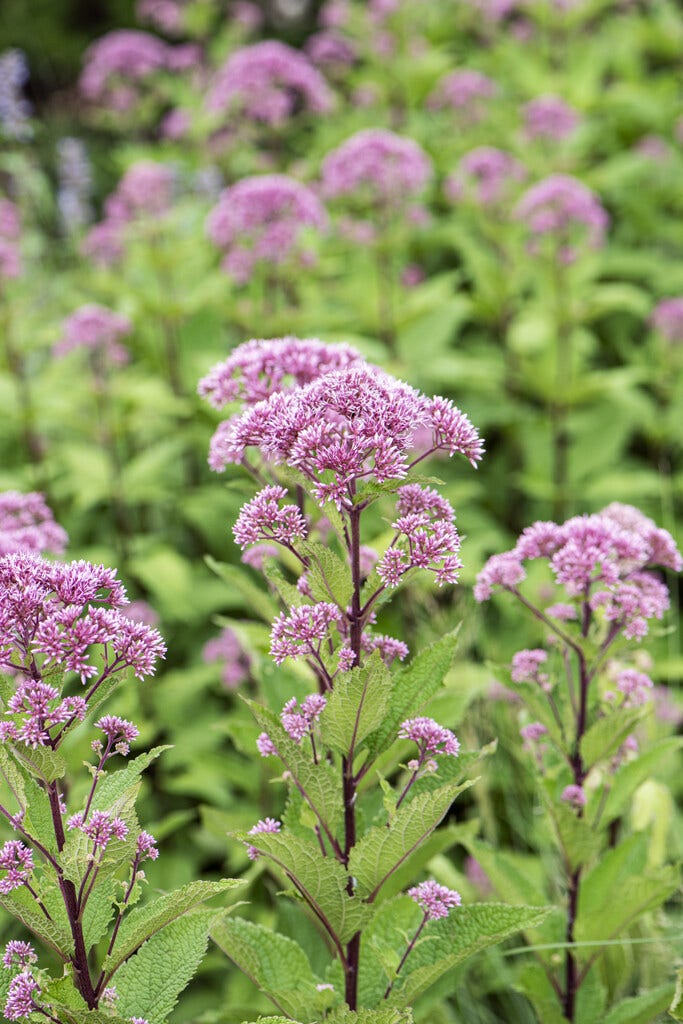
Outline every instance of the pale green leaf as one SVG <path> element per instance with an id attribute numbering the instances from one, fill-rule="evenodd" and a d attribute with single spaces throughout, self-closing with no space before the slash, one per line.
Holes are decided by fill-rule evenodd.
<path id="1" fill-rule="evenodd" d="M 237 567 L 219 562 L 208 554 L 205 558 L 206 565 L 233 589 L 239 593 L 249 608 L 253 610 L 261 619 L 270 624 L 277 615 L 279 610 L 276 602 L 256 584 L 252 580 L 246 572 Z"/>
<path id="2" fill-rule="evenodd" d="M 206 949 L 209 929 L 216 916 L 215 911 L 200 911 L 187 914 L 169 925 L 146 942 L 116 973 L 117 1012 L 124 1017 L 141 1016 L 151 1024 L 163 1024 L 176 1004 L 178 996 L 189 982 L 199 966 Z"/>
<path id="3" fill-rule="evenodd" d="M 0 905 L 10 914 L 17 919 L 31 932 L 48 946 L 56 952 L 61 959 L 67 959 L 73 949 L 73 943 L 71 935 L 56 920 L 48 920 L 38 906 L 34 899 L 25 888 L 21 887 L 6 894 L 0 894 Z"/>
<path id="4" fill-rule="evenodd" d="M 628 762 L 620 767 L 615 775 L 611 790 L 608 793 L 602 816 L 603 823 L 607 824 L 624 813 L 630 804 L 633 792 L 643 782 L 658 768 L 661 762 L 681 749 L 683 745 L 683 737 L 677 736 L 664 739 L 639 755 L 637 759 Z"/>
<path id="5" fill-rule="evenodd" d="M 645 713 L 642 707 L 634 709 L 619 709 L 599 719 L 587 730 L 581 741 L 581 755 L 587 767 L 591 767 L 599 761 L 604 760 L 612 755 L 632 732 Z"/>
<path id="6" fill-rule="evenodd" d="M 315 987 L 318 981 L 303 950 L 295 941 L 270 929 L 243 919 L 221 916 L 211 927 L 211 938 L 255 985 L 269 997 L 278 1008 L 288 1015 L 307 1017 L 312 1003 L 317 1001 L 318 994 Z"/>
<path id="7" fill-rule="evenodd" d="M 125 768 L 112 773 L 105 773 L 98 783 L 91 810 L 108 810 L 133 786 L 137 784 L 139 778 L 149 765 L 166 750 L 173 749 L 168 745 L 156 747 L 130 761 Z"/>
<path id="8" fill-rule="evenodd" d="M 13 748 L 18 760 L 34 775 L 47 784 L 66 775 L 66 762 L 60 753 L 49 748 L 40 746 L 33 748 L 18 745 Z"/>
<path id="9" fill-rule="evenodd" d="M 548 800 L 548 809 L 551 816 L 560 845 L 572 870 L 584 865 L 593 859 L 600 850 L 601 842 L 601 836 L 599 832 L 593 829 L 587 820 L 578 816 L 567 804 L 561 803 L 553 805 Z"/>
<path id="10" fill-rule="evenodd" d="M 594 941 L 613 938 L 647 912 L 657 908 L 678 890 L 680 883 L 680 872 L 675 866 L 669 866 L 647 875 L 631 876 L 624 880 L 619 891 L 619 898 L 615 900 L 613 892 L 605 892 L 601 902 L 593 906 L 577 919 L 576 934 L 577 941 Z"/>
<path id="11" fill-rule="evenodd" d="M 683 1021 L 683 968 L 679 968 L 677 972 L 675 990 L 668 1013 L 675 1021 Z"/>
<path id="12" fill-rule="evenodd" d="M 326 1024 L 413 1024 L 413 1016 L 410 1009 L 402 1010 L 390 1007 L 378 1009 L 361 1009 L 357 1011 L 350 1010 L 346 1007 L 337 1007 L 330 1011 L 326 1018 Z"/>
<path id="13" fill-rule="evenodd" d="M 336 603 L 340 608 L 345 610 L 351 601 L 353 586 L 350 567 L 333 550 L 318 542 L 307 541 L 298 547 L 302 554 L 310 559 L 307 579 L 315 601 Z"/>
<path id="14" fill-rule="evenodd" d="M 650 1024 L 660 1014 L 667 1010 L 674 994 L 673 984 L 667 983 L 640 995 L 627 998 L 611 1009 L 602 1019 L 602 1024 Z"/>
<path id="15" fill-rule="evenodd" d="M 362 668 L 355 668 L 336 679 L 334 687 L 320 721 L 323 742 L 347 756 L 351 750 L 358 751 L 364 741 L 383 721 L 389 704 L 392 682 L 389 670 L 382 660 L 379 652 L 375 651 Z"/>

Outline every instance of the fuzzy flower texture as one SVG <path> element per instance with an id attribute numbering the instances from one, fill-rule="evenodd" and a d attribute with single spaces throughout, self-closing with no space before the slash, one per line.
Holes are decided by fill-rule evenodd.
<path id="1" fill-rule="evenodd" d="M 39 554 L 45 552 L 56 554 L 62 554 L 68 541 L 66 532 L 54 520 L 52 511 L 47 505 L 42 494 L 35 492 L 23 494 L 13 491 L 0 493 L 0 557 L 22 551 Z"/>
<path id="2" fill-rule="evenodd" d="M 599 514 L 573 517 L 561 525 L 550 522 L 538 522 L 524 530 L 515 547 L 511 551 L 491 557 L 478 576 L 474 594 L 478 601 L 488 600 L 496 587 L 516 593 L 518 585 L 527 577 L 523 562 L 533 559 L 547 559 L 557 585 L 563 588 L 569 601 L 561 600 L 544 610 L 547 617 L 559 623 L 570 623 L 578 618 L 582 603 L 586 602 L 591 612 L 600 612 L 614 634 L 623 631 L 626 638 L 639 640 L 647 634 L 649 619 L 661 619 L 669 604 L 668 588 L 648 569 L 658 566 L 680 572 L 683 560 L 671 535 L 634 507 L 613 502 Z M 521 678 L 537 671 L 542 661 L 537 652 L 527 651 L 515 667 Z"/>

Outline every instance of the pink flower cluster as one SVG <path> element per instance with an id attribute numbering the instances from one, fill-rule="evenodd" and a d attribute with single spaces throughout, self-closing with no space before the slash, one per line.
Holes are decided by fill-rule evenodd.
<path id="1" fill-rule="evenodd" d="M 426 920 L 435 920 L 447 917 L 451 909 L 461 905 L 461 897 L 459 893 L 439 884 L 433 880 L 427 880 L 408 890 L 408 894 L 423 910 Z"/>
<path id="2" fill-rule="evenodd" d="M 608 215 L 593 192 L 573 176 L 555 173 L 528 189 L 515 208 L 515 217 L 525 222 L 528 230 L 535 240 L 531 242 L 530 251 L 537 252 L 537 239 L 549 235 L 559 247 L 558 252 L 561 262 L 570 263 L 576 258 L 576 241 L 580 239 L 596 249 L 603 244 L 609 220 Z"/>
<path id="3" fill-rule="evenodd" d="M 93 43 L 85 53 L 85 65 L 79 81 L 80 91 L 86 100 L 122 114 L 132 109 L 141 97 L 140 87 L 145 81 L 161 72 L 178 72 L 194 65 L 199 57 L 199 50 L 192 45 L 171 46 L 155 36 L 141 31 L 124 29 L 110 32 Z"/>
<path id="4" fill-rule="evenodd" d="M 398 518 L 391 524 L 397 535 L 377 565 L 377 574 L 390 587 L 397 586 L 405 574 L 413 568 L 423 568 L 435 573 L 437 585 L 457 583 L 458 572 L 462 565 L 457 553 L 460 547 L 460 538 L 454 525 L 455 513 L 449 503 L 434 490 L 412 484 L 398 490 L 397 510 Z"/>
<path id="5" fill-rule="evenodd" d="M 291 608 L 289 614 L 281 613 L 274 621 L 271 632 L 271 644 L 270 653 L 279 666 L 289 657 L 294 659 L 310 656 L 319 657 L 322 643 L 328 636 L 331 627 L 339 622 L 341 613 L 335 604 L 320 602 L 314 605 L 307 605 Z"/>
<path id="6" fill-rule="evenodd" d="M 650 315 L 649 321 L 651 326 L 661 334 L 669 343 L 676 344 L 683 343 L 683 296 L 666 299 L 658 303 Z"/>
<path id="7" fill-rule="evenodd" d="M 118 610 L 127 602 L 124 589 L 113 570 L 83 561 L 67 563 L 51 563 L 38 556 L 26 554 L 13 554 L 0 558 L 0 667 L 27 674 L 22 688 L 38 681 L 36 657 L 43 654 L 46 665 L 63 665 L 65 670 L 77 673 L 83 682 L 97 676 L 100 680 L 129 666 L 140 680 L 154 672 L 157 659 L 165 655 L 165 646 L 157 630 L 130 620 Z M 96 662 L 90 661 L 94 648 L 98 648 Z"/>
<path id="8" fill-rule="evenodd" d="M 4 1009 L 4 1015 L 9 1020 L 18 1020 L 29 1017 L 33 1011 L 40 1009 L 34 997 L 40 994 L 40 987 L 29 966 L 24 966 L 21 971 L 12 978 L 8 986 L 6 1003 Z"/>
<path id="9" fill-rule="evenodd" d="M 328 69 L 332 72 L 352 66 L 357 58 L 356 48 L 347 38 L 335 31 L 328 30 L 315 33 L 309 37 L 305 45 L 304 50 L 312 62 L 317 66 Z"/>
<path id="10" fill-rule="evenodd" d="M 14 890 L 19 888 L 26 883 L 34 868 L 32 851 L 18 840 L 8 840 L 0 850 L 0 869 L 6 872 L 5 876 L 0 879 L 0 894 L 5 895 Z"/>
<path id="11" fill-rule="evenodd" d="M 322 186 L 324 195 L 330 199 L 349 195 L 360 206 L 376 211 L 389 210 L 405 216 L 406 203 L 420 194 L 426 186 L 432 174 L 431 160 L 421 147 L 413 140 L 382 129 L 366 129 L 356 133 L 325 157 L 322 166 Z"/>
<path id="12" fill-rule="evenodd" d="M 329 372 L 360 364 L 363 359 L 354 348 L 345 344 L 328 344 L 317 339 L 300 339 L 293 336 L 279 339 L 250 340 L 236 347 L 227 359 L 215 366 L 199 383 L 198 393 L 209 401 L 214 408 L 220 409 L 230 402 L 240 401 L 250 405 L 267 398 L 275 392 L 290 390 L 308 383 Z"/>
<path id="13" fill-rule="evenodd" d="M 455 173 L 447 178 L 444 184 L 444 190 L 448 198 L 454 202 L 467 199 L 483 207 L 492 207 L 507 199 L 512 188 L 526 177 L 526 170 L 522 164 L 509 153 L 494 147 L 485 146 L 476 148 L 462 158 Z"/>
<path id="14" fill-rule="evenodd" d="M 579 810 L 585 806 L 587 798 L 583 787 L 575 784 L 570 784 L 564 788 L 561 797 L 562 801 L 569 804 L 574 808 Z"/>
<path id="15" fill-rule="evenodd" d="M 124 820 L 117 816 L 112 816 L 111 811 L 94 811 L 86 822 L 82 813 L 75 814 L 68 820 L 67 825 L 69 830 L 79 829 L 92 841 L 94 851 L 100 851 L 103 855 L 112 839 L 123 840 L 128 834 L 128 827 Z"/>
<path id="16" fill-rule="evenodd" d="M 184 26 L 184 17 L 187 0 L 137 0 L 135 12 L 138 20 L 149 24 L 165 34 L 173 36 L 182 34 Z"/>
<path id="17" fill-rule="evenodd" d="M 545 688 L 549 681 L 548 675 L 541 671 L 541 666 L 547 662 L 548 656 L 546 651 L 542 649 L 526 649 L 518 652 L 513 656 L 511 670 L 511 677 L 514 682 L 534 682 Z"/>
<path id="18" fill-rule="evenodd" d="M 19 940 L 12 940 L 6 945 L 2 960 L 4 968 L 10 969 L 17 966 L 21 968 L 27 967 L 31 964 L 37 962 L 37 956 L 33 948 L 30 943 Z"/>
<path id="19" fill-rule="evenodd" d="M 304 110 L 319 114 L 329 113 L 333 105 L 332 94 L 325 79 L 304 54 L 281 42 L 274 40 L 266 40 L 233 52 L 214 76 L 206 98 L 207 110 L 272 125 L 283 125 L 298 111 Z"/>
<path id="20" fill-rule="evenodd" d="M 280 486 L 267 486 L 257 493 L 255 497 L 244 505 L 233 528 L 236 543 L 242 548 L 263 541 L 273 541 L 289 548 L 294 540 L 305 538 L 307 531 L 306 522 L 298 506 L 291 504 L 280 506 L 279 502 L 287 496 L 287 490 Z"/>
<path id="21" fill-rule="evenodd" d="M 623 706 L 630 707 L 636 707 L 641 706 L 649 701 L 652 695 L 653 685 L 651 678 L 646 674 L 631 667 L 620 671 L 616 678 L 616 689 L 625 697 Z"/>
<path id="22" fill-rule="evenodd" d="M 478 123 L 485 115 L 488 102 L 497 94 L 498 88 L 495 82 L 483 73 L 468 68 L 448 74 L 441 79 L 427 101 L 428 107 L 433 110 L 450 109 L 457 111 L 471 124 Z"/>
<path id="23" fill-rule="evenodd" d="M 87 709 L 86 701 L 81 697 L 66 697 L 60 700 L 61 694 L 56 688 L 38 680 L 22 679 L 7 703 L 5 714 L 9 716 L 23 716 L 20 722 L 10 720 L 0 722 L 0 741 L 8 741 L 17 742 L 33 748 L 50 744 L 53 740 L 50 731 L 54 726 L 84 719 Z"/>
<path id="24" fill-rule="evenodd" d="M 134 724 L 117 716 L 107 715 L 100 718 L 96 723 L 96 727 L 102 730 L 107 740 L 107 744 L 104 753 L 105 757 L 113 750 L 125 757 L 129 752 L 129 745 L 139 736 L 139 730 Z M 100 751 L 102 746 L 101 741 L 95 740 L 92 746 L 98 745 Z"/>
<path id="25" fill-rule="evenodd" d="M 279 820 L 268 817 L 258 821 L 249 831 L 248 835 L 257 835 L 267 833 L 271 834 L 280 832 L 282 824 Z M 257 860 L 260 856 L 259 851 L 252 845 L 248 845 L 247 854 L 250 860 Z"/>
<path id="26" fill-rule="evenodd" d="M 124 174 L 115 191 L 106 201 L 104 208 L 105 218 L 91 228 L 83 242 L 82 251 L 100 265 L 109 265 L 117 262 L 123 256 L 126 231 L 133 223 L 163 216 L 170 208 L 173 197 L 175 177 L 171 168 L 163 164 L 147 160 L 133 163 Z"/>
<path id="27" fill-rule="evenodd" d="M 524 133 L 530 139 L 543 139 L 557 141 L 561 141 L 571 136 L 576 130 L 581 120 L 578 112 L 568 105 L 559 97 L 551 95 L 547 95 L 538 97 L 523 106 L 522 111 L 524 122 Z"/>
<path id="28" fill-rule="evenodd" d="M 460 749 L 460 744 L 455 735 L 449 730 L 441 726 L 432 719 L 425 717 L 419 717 L 406 720 L 402 723 L 398 734 L 399 738 L 411 740 L 418 746 L 420 762 L 427 756 L 436 755 L 447 755 L 457 757 Z"/>
<path id="29" fill-rule="evenodd" d="M 592 610 L 602 609 L 605 619 L 628 638 L 640 638 L 648 632 L 647 619 L 661 618 L 668 605 L 668 591 L 655 575 L 642 570 L 657 565 L 677 571 L 683 569 L 683 561 L 671 535 L 633 507 L 614 502 L 599 514 L 575 517 L 560 525 L 550 522 L 537 522 L 523 531 L 515 548 L 488 560 L 478 577 L 473 596 L 479 601 L 488 600 L 494 587 L 512 590 L 525 578 L 524 560 L 547 558 L 557 584 L 563 586 L 570 598 L 588 602 Z M 560 603 L 560 619 L 570 619 L 565 605 Z M 551 606 L 549 614 L 558 606 Z"/>
<path id="30" fill-rule="evenodd" d="M 283 727 L 289 736 L 297 743 L 301 743 L 302 739 L 311 732 L 314 724 L 319 718 L 327 703 L 326 698 L 319 694 L 310 694 L 299 706 L 297 700 L 293 698 L 285 704 L 281 716 Z"/>
<path id="31" fill-rule="evenodd" d="M 430 399 L 404 383 L 395 380 L 368 366 L 332 372 L 289 393 L 277 393 L 249 408 L 240 416 L 220 425 L 212 439 L 209 463 L 214 470 L 221 471 L 227 464 L 241 461 L 248 447 L 257 447 L 266 459 L 276 464 L 284 463 L 298 470 L 312 483 L 315 495 L 321 505 L 328 501 L 347 506 L 353 502 L 355 485 L 369 478 L 380 482 L 405 477 L 409 467 L 408 457 L 416 431 L 424 427 L 431 437 L 429 452 L 439 450 L 463 453 L 474 466 L 482 456 L 483 446 L 478 434 L 466 416 L 450 402 L 438 397 Z"/>
<path id="32" fill-rule="evenodd" d="M 19 212 L 15 204 L 4 198 L 0 198 L 0 282 L 4 279 L 9 280 L 18 278 L 22 272 L 22 266 L 19 242 L 21 231 Z"/>
<path id="33" fill-rule="evenodd" d="M 304 248 L 305 231 L 322 232 L 327 228 L 327 215 L 317 196 L 305 185 L 285 175 L 274 174 L 246 178 L 222 192 L 218 202 L 207 218 L 207 234 L 211 241 L 225 253 L 222 263 L 222 268 L 239 283 L 244 284 L 251 278 L 257 265 L 278 266 L 292 260 L 305 264 L 313 261 L 313 254 Z"/>
<path id="34" fill-rule="evenodd" d="M 54 520 L 53 515 L 42 494 L 35 492 L 23 494 L 13 491 L 0 493 L 0 556 L 23 551 L 36 553 L 49 552 L 60 555 L 68 543 L 67 533 Z"/>
<path id="35" fill-rule="evenodd" d="M 129 355 L 128 350 L 120 343 L 119 339 L 131 333 L 133 326 L 128 318 L 94 302 L 80 307 L 63 322 L 63 337 L 54 348 L 54 356 L 61 357 L 79 347 L 101 352 L 105 359 L 113 365 L 123 365 L 128 361 Z"/>
<path id="36" fill-rule="evenodd" d="M 207 642 L 204 646 L 202 652 L 203 660 L 208 663 L 219 663 L 221 667 L 221 679 L 225 688 L 232 691 L 249 678 L 250 666 L 250 661 L 237 636 L 231 628 L 225 627 L 218 636 Z"/>

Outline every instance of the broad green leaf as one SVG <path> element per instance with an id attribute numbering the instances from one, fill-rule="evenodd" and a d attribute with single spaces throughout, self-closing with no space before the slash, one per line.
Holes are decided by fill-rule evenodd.
<path id="1" fill-rule="evenodd" d="M 218 881 L 196 881 L 156 899 L 143 907 L 135 908 L 124 918 L 113 952 L 105 958 L 103 968 L 109 979 L 126 960 L 150 937 L 198 905 L 219 894 L 246 885 L 245 880 L 225 879 Z"/>
<path id="2" fill-rule="evenodd" d="M 118 997 L 116 1008 L 119 1014 L 126 1017 L 141 1016 L 151 1024 L 163 1024 L 176 1004 L 178 996 L 188 984 L 205 954 L 210 926 L 216 916 L 216 911 L 200 911 L 187 914 L 153 936 L 116 973 L 116 986 Z"/>
<path id="3" fill-rule="evenodd" d="M 57 846 L 48 796 L 25 767 L 8 752 L 4 745 L 0 745 L 0 775 L 17 802 L 16 811 L 20 806 L 26 810 L 23 825 L 28 834 L 36 838 L 51 854 L 56 854 Z"/>
<path id="4" fill-rule="evenodd" d="M 336 680 L 334 687 L 320 721 L 322 736 L 325 743 L 347 756 L 352 748 L 357 751 L 368 736 L 382 724 L 389 703 L 392 683 L 390 671 L 381 659 L 379 652 L 375 651 L 362 667 L 353 669 Z"/>
<path id="5" fill-rule="evenodd" d="M 88 950 L 99 941 L 105 934 L 114 914 L 114 900 L 121 897 L 121 887 L 114 878 L 109 877 L 99 880 L 88 899 L 83 917 L 83 928 L 85 944 Z"/>
<path id="6" fill-rule="evenodd" d="M 517 979 L 516 989 L 528 998 L 535 1010 L 539 1022 L 543 1024 L 568 1024 L 556 993 L 547 975 L 539 962 L 528 962 L 522 969 Z"/>
<path id="7" fill-rule="evenodd" d="M 288 581 L 285 577 L 280 566 L 274 558 L 266 558 L 264 561 L 263 574 L 268 581 L 275 590 L 284 604 L 289 607 L 302 605 L 306 600 L 296 586 Z"/>
<path id="8" fill-rule="evenodd" d="M 675 1021 L 683 1021 L 683 968 L 678 968 L 676 980 L 675 990 L 668 1013 Z"/>
<path id="9" fill-rule="evenodd" d="M 570 807 L 563 803 L 553 805 L 548 801 L 547 806 L 561 846 L 572 871 L 592 860 L 600 850 L 601 842 L 601 833 L 593 829 L 586 819 L 579 817 Z"/>
<path id="10" fill-rule="evenodd" d="M 371 915 L 373 909 L 356 897 L 351 897 L 347 891 L 349 876 L 340 863 L 331 857 L 323 858 L 318 845 L 285 832 L 277 833 L 262 833 L 256 836 L 243 835 L 239 838 L 251 843 L 284 871 L 304 897 L 325 928 L 325 922 L 339 941 L 343 943 L 349 940 Z"/>
<path id="11" fill-rule="evenodd" d="M 490 880 L 498 897 L 514 903 L 540 904 L 549 897 L 545 888 L 547 880 L 543 867 L 538 858 L 525 854 L 507 850 L 499 850 L 481 841 L 465 837 L 462 841 L 470 854 L 479 864 Z"/>
<path id="12" fill-rule="evenodd" d="M 305 739 L 300 746 L 294 742 L 285 731 L 277 715 L 253 701 L 246 700 L 260 728 L 267 732 L 276 747 L 279 757 L 286 769 L 290 772 L 297 787 L 305 793 L 306 799 L 316 815 L 324 822 L 330 833 L 334 835 L 343 818 L 343 808 L 339 778 L 332 765 L 325 761 L 314 765 L 310 748 Z"/>
<path id="13" fill-rule="evenodd" d="M 240 918 L 228 918 L 222 915 L 211 927 L 211 938 L 224 952 L 281 1011 L 294 1017 L 301 1016 L 307 1020 L 311 1008 L 318 1000 L 318 994 L 315 987 L 318 981 L 303 950 L 295 941 L 261 925 L 255 924 Z"/>
<path id="14" fill-rule="evenodd" d="M 49 748 L 40 746 L 33 748 L 18 745 L 13 749 L 19 761 L 35 776 L 47 783 L 63 777 L 66 773 L 67 766 L 64 759 L 60 753 Z"/>
<path id="15" fill-rule="evenodd" d="M 50 1009 L 53 1016 L 63 1024 L 130 1024 L 130 1020 L 115 1013 L 87 1009 L 87 1007 L 79 1008 L 70 1006 L 50 998 Z M 36 1015 L 36 1019 L 44 1019 Z"/>
<path id="16" fill-rule="evenodd" d="M 417 714 L 427 701 L 437 693 L 452 662 L 458 639 L 459 628 L 442 637 L 416 655 L 408 666 L 400 670 L 393 676 L 390 705 L 382 724 L 375 732 L 370 743 L 370 756 L 374 757 L 393 743 L 402 722 L 407 718 Z"/>
<path id="17" fill-rule="evenodd" d="M 624 880 L 619 891 L 619 899 L 614 899 L 613 893 L 605 893 L 604 898 L 598 905 L 594 905 L 582 916 L 578 917 L 576 929 L 576 941 L 595 941 L 614 938 L 646 912 L 655 909 L 678 890 L 680 883 L 680 873 L 676 867 L 670 866 L 647 875 L 632 876 Z"/>
<path id="18" fill-rule="evenodd" d="M 357 842 L 351 853 L 349 861 L 349 871 L 357 881 L 357 892 L 364 897 L 375 896 L 384 882 L 419 846 L 439 824 L 458 795 L 473 784 L 470 780 L 461 784 L 449 783 L 434 792 L 419 796 L 399 809 L 389 826 L 383 825 L 372 828 Z"/>
<path id="19" fill-rule="evenodd" d="M 602 816 L 602 823 L 607 824 L 624 813 L 630 804 L 633 793 L 667 757 L 674 754 L 683 747 L 683 737 L 677 736 L 664 739 L 639 755 L 637 759 L 628 762 L 618 769 L 612 787 L 607 796 Z"/>
<path id="20" fill-rule="evenodd" d="M 56 952 L 61 959 L 67 959 L 73 949 L 73 941 L 70 933 L 55 920 L 48 920 L 38 906 L 34 899 L 25 888 L 21 887 L 6 894 L 0 894 L 0 905 L 10 914 L 17 919 L 30 931 L 48 946 Z"/>
<path id="21" fill-rule="evenodd" d="M 660 1014 L 667 1010 L 674 994 L 673 985 L 667 983 L 641 995 L 629 997 L 611 1009 L 602 1019 L 602 1024 L 650 1024 Z"/>
<path id="22" fill-rule="evenodd" d="M 418 944 L 409 957 L 396 983 L 390 999 L 391 1003 L 410 1004 L 444 974 L 474 954 L 519 932 L 538 927 L 555 908 L 549 907 L 515 907 L 498 904 L 482 904 L 455 909 L 447 918 L 431 923 L 425 930 L 425 942 Z"/>
<path id="23" fill-rule="evenodd" d="M 413 1016 L 410 1009 L 400 1010 L 396 1008 L 368 1009 L 361 1009 L 357 1011 L 350 1010 L 346 1007 L 336 1007 L 330 1011 L 325 1019 L 327 1024 L 413 1024 Z"/>
<path id="24" fill-rule="evenodd" d="M 255 584 L 246 572 L 234 566 L 219 562 L 207 554 L 205 561 L 208 567 L 217 575 L 240 594 L 246 603 L 261 619 L 270 624 L 278 614 L 279 610 L 276 602 L 262 588 Z"/>
<path id="25" fill-rule="evenodd" d="M 141 775 L 152 762 L 156 759 L 166 750 L 173 749 L 168 745 L 156 747 L 132 760 L 125 768 L 111 773 L 105 773 L 98 783 L 92 806 L 92 810 L 106 810 L 111 808 L 132 786 L 136 785 Z"/>
<path id="26" fill-rule="evenodd" d="M 606 988 L 601 982 L 599 972 L 595 969 L 591 969 L 583 980 L 576 995 L 575 1020 L 585 1024 L 598 1024 L 603 1021 L 607 996 Z"/>
<path id="27" fill-rule="evenodd" d="M 597 720 L 587 731 L 581 740 L 581 754 L 586 766 L 590 768 L 599 761 L 604 760 L 612 755 L 632 732 L 645 713 L 641 707 L 635 709 L 620 709 Z"/>
<path id="28" fill-rule="evenodd" d="M 622 886 L 627 883 L 630 877 L 641 875 L 645 869 L 647 861 L 647 835 L 636 834 L 628 837 L 615 847 L 604 852 L 594 867 L 582 877 L 579 893 L 578 915 L 580 919 L 595 908 L 612 902 L 613 894 L 622 891 Z"/>
<path id="29" fill-rule="evenodd" d="M 310 559 L 310 567 L 308 571 L 308 582 L 315 601 L 336 603 L 339 607 L 345 610 L 351 601 L 353 586 L 350 567 L 331 549 L 318 542 L 308 541 L 300 545 L 300 552 Z"/>

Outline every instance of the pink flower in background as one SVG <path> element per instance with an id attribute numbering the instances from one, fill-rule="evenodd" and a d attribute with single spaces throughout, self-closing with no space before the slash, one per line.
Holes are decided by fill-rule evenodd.
<path id="1" fill-rule="evenodd" d="M 333 69 L 345 68 L 354 64 L 357 58 L 356 48 L 350 41 L 340 34 L 332 31 L 321 31 L 309 37 L 304 46 L 304 50 L 313 63 L 324 68 L 329 67 Z"/>
<path id="2" fill-rule="evenodd" d="M 662 300 L 656 305 L 649 318 L 650 325 L 664 337 L 669 343 L 676 344 L 683 343 L 683 296 Z"/>
<path id="3" fill-rule="evenodd" d="M 474 149 L 460 160 L 457 171 L 446 179 L 444 190 L 448 198 L 453 202 L 468 199 L 483 207 L 491 207 L 509 199 L 511 191 L 526 177 L 527 172 L 522 163 L 506 151 L 487 146 Z"/>
<path id="4" fill-rule="evenodd" d="M 246 178 L 222 192 L 218 202 L 207 218 L 207 233 L 211 241 L 225 253 L 221 267 L 242 285 L 250 279 L 258 265 L 278 266 L 293 260 L 307 262 L 304 231 L 319 233 L 327 229 L 327 215 L 316 195 L 305 185 L 285 175 L 275 174 Z"/>
<path id="5" fill-rule="evenodd" d="M 643 157 L 656 163 L 666 162 L 671 158 L 672 152 L 670 147 L 666 140 L 660 136 L 653 134 L 644 135 L 634 146 L 634 151 Z"/>
<path id="6" fill-rule="evenodd" d="M 49 552 L 55 554 L 62 554 L 68 542 L 67 534 L 54 520 L 52 511 L 47 505 L 42 494 L 34 492 L 24 494 L 14 491 L 0 493 L 0 557 L 14 552 L 25 551 L 36 553 Z"/>
<path id="7" fill-rule="evenodd" d="M 185 9 L 187 5 L 186 0 L 137 0 L 135 11 L 138 20 L 149 24 L 168 35 L 179 35 L 183 33 Z"/>
<path id="8" fill-rule="evenodd" d="M 86 304 L 78 309 L 63 322 L 63 337 L 54 347 L 54 355 L 61 358 L 75 349 L 82 348 L 101 351 L 110 363 L 118 366 L 127 362 L 129 357 L 128 350 L 120 344 L 119 339 L 131 333 L 133 329 L 131 321 L 126 317 L 98 304 Z"/>
<path id="9" fill-rule="evenodd" d="M 280 832 L 283 823 L 278 820 L 268 817 L 258 821 L 256 825 L 249 830 L 249 835 L 269 834 L 275 834 Z M 248 845 L 247 854 L 250 860 L 256 860 L 260 855 L 259 851 L 252 845 Z"/>
<path id="10" fill-rule="evenodd" d="M 603 245 L 609 219 L 597 196 L 584 184 L 571 176 L 562 174 L 555 174 L 544 179 L 526 191 L 515 208 L 515 216 L 524 222 L 533 240 L 530 245 L 530 251 L 537 252 L 537 240 L 550 236 L 558 247 L 558 254 L 562 262 L 572 262 L 576 255 L 577 240 L 594 248 L 598 248 Z"/>
<path id="11" fill-rule="evenodd" d="M 332 94 L 325 79 L 304 54 L 277 40 L 267 40 L 235 51 L 213 77 L 206 99 L 206 108 L 212 112 L 229 114 L 272 125 L 281 125 L 301 109 L 322 115 L 332 109 Z"/>
<path id="12" fill-rule="evenodd" d="M 157 37 L 141 31 L 125 29 L 110 32 L 96 41 L 86 50 L 84 67 L 79 82 L 80 91 L 86 100 L 120 112 L 127 112 L 137 103 L 140 94 L 138 86 L 159 72 L 168 70 L 172 65 L 174 48 Z"/>
<path id="13" fill-rule="evenodd" d="M 336 29 L 344 27 L 348 23 L 351 7 L 349 0 L 325 0 L 319 12 L 319 22 L 322 27 L 330 29 Z"/>
<path id="14" fill-rule="evenodd" d="M 406 203 L 417 198 L 427 185 L 432 174 L 432 163 L 425 151 L 413 140 L 383 129 L 365 129 L 353 135 L 325 157 L 322 166 L 322 193 L 329 198 L 349 197 L 358 206 L 364 206 L 377 211 L 386 210 L 406 216 Z"/>
<path id="15" fill-rule="evenodd" d="M 516 11 L 520 5 L 520 0 L 467 0 L 470 6 L 482 15 L 485 20 L 494 25 L 503 20 L 510 14 Z"/>
<path id="16" fill-rule="evenodd" d="M 233 691 L 249 678 L 250 666 L 250 660 L 234 631 L 228 627 L 224 627 L 220 634 L 205 644 L 202 651 L 203 660 L 208 663 L 219 663 L 221 670 L 221 680 L 225 688 Z"/>
<path id="17" fill-rule="evenodd" d="M 481 72 L 471 69 L 464 69 L 447 74 L 441 79 L 427 100 L 427 106 L 433 110 L 451 109 L 465 115 L 465 120 L 473 124 L 482 120 L 486 113 L 488 103 L 498 92 L 498 87 L 494 81 Z"/>
<path id="18" fill-rule="evenodd" d="M 536 98 L 523 106 L 522 111 L 524 122 L 524 133 L 530 139 L 543 139 L 560 141 L 571 136 L 579 126 L 581 119 L 577 111 L 564 102 L 560 97 L 552 95 L 544 95 Z"/>
<path id="19" fill-rule="evenodd" d="M 561 796 L 562 801 L 566 802 L 576 809 L 582 809 L 586 804 L 586 795 L 582 786 L 572 784 L 565 787 Z"/>
<path id="20" fill-rule="evenodd" d="M 548 676 L 540 671 L 540 667 L 547 662 L 548 655 L 544 649 L 526 649 L 518 652 L 513 656 L 511 671 L 511 677 L 514 682 L 535 682 L 543 685 L 547 683 Z"/>

